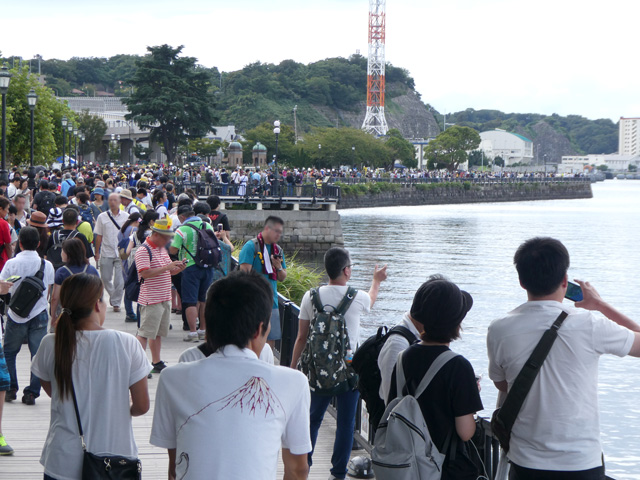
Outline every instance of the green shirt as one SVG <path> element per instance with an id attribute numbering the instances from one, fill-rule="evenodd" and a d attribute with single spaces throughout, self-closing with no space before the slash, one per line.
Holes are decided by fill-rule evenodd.
<path id="1" fill-rule="evenodd" d="M 206 229 L 213 230 L 211 225 L 203 221 L 198 217 L 191 217 L 185 221 L 183 225 L 178 228 L 172 242 L 171 247 L 176 247 L 179 251 L 179 256 L 180 260 L 187 259 L 186 267 L 195 265 L 195 262 L 192 256 L 195 256 L 197 249 L 197 234 L 194 229 L 185 225 L 188 223 L 193 225 L 198 228 L 202 228 L 202 224 L 204 223 Z"/>

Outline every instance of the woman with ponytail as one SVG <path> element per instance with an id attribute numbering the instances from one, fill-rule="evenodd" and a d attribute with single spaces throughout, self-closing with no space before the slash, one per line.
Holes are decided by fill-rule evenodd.
<path id="1" fill-rule="evenodd" d="M 98 455 L 116 455 L 134 459 L 138 456 L 132 428 L 131 417 L 145 414 L 149 408 L 149 397 L 147 379 L 151 366 L 139 342 L 131 334 L 103 328 L 107 306 L 103 298 L 103 284 L 99 277 L 81 272 L 64 280 L 60 289 L 60 303 L 63 308 L 57 322 L 56 333 L 47 335 L 42 341 L 31 367 L 33 374 L 39 378 L 43 389 L 51 398 L 51 417 L 49 430 L 41 458 L 46 480 L 81 479 L 83 455 L 74 408 L 73 391 L 77 397 L 87 450 Z"/>

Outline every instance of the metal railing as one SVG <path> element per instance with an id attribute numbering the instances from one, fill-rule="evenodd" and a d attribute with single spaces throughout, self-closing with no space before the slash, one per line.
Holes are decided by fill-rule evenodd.
<path id="1" fill-rule="evenodd" d="M 447 182 L 460 183 L 469 182 L 475 184 L 510 184 L 526 182 L 537 183 L 561 183 L 590 182 L 590 178 L 585 176 L 575 177 L 543 177 L 539 176 L 521 177 L 498 177 L 479 176 L 475 177 L 425 177 L 413 178 L 409 177 L 391 178 L 345 177 L 331 177 L 329 183 L 357 184 L 364 183 L 389 183 L 407 185 L 430 183 L 443 183 Z"/>

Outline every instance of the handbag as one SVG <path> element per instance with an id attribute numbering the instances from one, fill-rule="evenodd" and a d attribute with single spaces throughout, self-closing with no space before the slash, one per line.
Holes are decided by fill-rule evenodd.
<path id="1" fill-rule="evenodd" d="M 545 332 L 516 378 L 502 406 L 493 412 L 491 423 L 492 432 L 498 440 L 505 452 L 509 452 L 509 446 L 512 429 L 518 414 L 534 382 L 558 335 L 558 331 L 568 314 L 563 311 L 557 318 L 551 327 Z"/>
<path id="2" fill-rule="evenodd" d="M 79 434 L 81 440 L 83 453 L 82 480 L 141 480 L 141 463 L 139 459 L 130 459 L 125 457 L 113 455 L 101 456 L 96 455 L 89 452 L 85 443 L 83 431 L 74 387 L 72 382 L 72 387 L 73 399 Z"/>

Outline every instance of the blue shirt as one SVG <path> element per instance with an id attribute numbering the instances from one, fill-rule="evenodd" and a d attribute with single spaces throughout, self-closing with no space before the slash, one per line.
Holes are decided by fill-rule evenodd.
<path id="1" fill-rule="evenodd" d="M 266 274 L 263 273 L 263 268 L 261 259 L 256 253 L 253 240 L 249 240 L 243 247 L 239 256 L 239 261 L 240 265 L 245 264 L 251 264 L 253 270 L 264 275 L 271 285 L 274 295 L 273 309 L 278 308 L 277 281 L 272 279 Z M 286 265 L 283 251 L 281 250 L 281 254 L 283 255 L 282 262 L 282 268 L 286 270 Z M 266 245 L 270 257 L 272 253 L 272 245 Z"/>
<path id="2" fill-rule="evenodd" d="M 85 273 L 94 275 L 99 276 L 98 272 L 94 267 L 90 265 L 85 266 L 64 266 L 58 269 L 55 274 L 55 279 L 54 283 L 57 285 L 61 285 L 65 279 L 71 276 L 72 274 Z"/>

